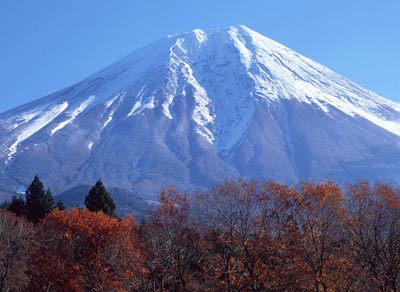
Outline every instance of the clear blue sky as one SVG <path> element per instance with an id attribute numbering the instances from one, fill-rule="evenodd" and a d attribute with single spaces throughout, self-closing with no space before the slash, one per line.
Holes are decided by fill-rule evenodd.
<path id="1" fill-rule="evenodd" d="M 138 48 L 173 33 L 188 31 L 197 28 L 223 28 L 238 24 L 243 24 L 315 60 L 365 87 L 393 100 L 400 101 L 400 0 L 231 0 L 79 0 L 0 0 L 0 112 L 41 97 L 75 83 Z"/>

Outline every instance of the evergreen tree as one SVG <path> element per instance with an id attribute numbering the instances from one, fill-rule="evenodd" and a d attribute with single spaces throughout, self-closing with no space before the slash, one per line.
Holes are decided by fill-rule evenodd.
<path id="1" fill-rule="evenodd" d="M 6 200 L 0 205 L 0 209 L 5 210 L 9 210 L 10 204 L 11 203 L 7 200 Z"/>
<path id="2" fill-rule="evenodd" d="M 54 199 L 49 188 L 45 193 L 42 183 L 37 175 L 36 175 L 34 179 L 26 191 L 26 201 L 27 219 L 35 224 L 36 224 L 42 219 L 49 213 L 51 212 L 54 206 Z"/>
<path id="3" fill-rule="evenodd" d="M 13 195 L 12 200 L 7 209 L 9 211 L 17 215 L 18 216 L 26 216 L 26 205 L 24 199 L 21 197 L 14 196 Z"/>
<path id="4" fill-rule="evenodd" d="M 58 200 L 57 203 L 54 208 L 59 210 L 60 211 L 66 210 L 66 208 L 64 204 L 61 200 Z"/>
<path id="5" fill-rule="evenodd" d="M 115 209 L 116 207 L 114 201 L 105 188 L 101 180 L 98 180 L 89 192 L 85 199 L 85 205 L 87 209 L 93 212 L 103 211 L 106 214 L 110 216 L 115 216 Z"/>

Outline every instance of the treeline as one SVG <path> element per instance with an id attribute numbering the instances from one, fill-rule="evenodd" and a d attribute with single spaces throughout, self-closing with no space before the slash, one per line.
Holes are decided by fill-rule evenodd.
<path id="1" fill-rule="evenodd" d="M 61 200 L 56 203 L 49 187 L 46 192 L 43 185 L 38 175 L 37 174 L 25 192 L 25 198 L 21 196 L 13 196 L 11 202 L 7 201 L 3 202 L 0 206 L 0 208 L 11 212 L 15 214 L 19 217 L 24 217 L 30 222 L 36 225 L 50 213 L 54 210 L 66 210 L 65 206 Z M 102 211 L 107 215 L 112 216 L 116 216 L 115 213 L 116 206 L 114 201 L 105 188 L 101 180 L 98 180 L 95 185 L 91 188 L 84 201 L 84 204 L 87 209 L 94 212 L 98 211 Z"/>
<path id="2" fill-rule="evenodd" d="M 198 195 L 195 199 L 189 200 L 187 195 L 171 188 L 161 192 L 159 203 L 140 224 L 131 216 L 122 219 L 86 209 L 54 210 L 34 226 L 24 219 L 6 211 L 0 212 L 0 287 L 2 291 L 316 291 L 398 291 L 400 286 L 400 189 L 384 184 L 371 185 L 365 181 L 350 185 L 343 189 L 331 182 L 316 184 L 308 181 L 297 188 L 273 182 L 243 181 L 227 181 L 221 186 Z"/>

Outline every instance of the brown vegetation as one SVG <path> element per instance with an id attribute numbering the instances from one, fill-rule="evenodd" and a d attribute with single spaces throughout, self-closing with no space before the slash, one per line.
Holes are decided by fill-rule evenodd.
<path id="1" fill-rule="evenodd" d="M 233 291 L 398 291 L 400 284 L 400 190 L 392 186 L 380 184 L 372 186 L 366 182 L 360 182 L 346 187 L 344 191 L 332 182 L 320 183 L 304 183 L 298 188 L 271 182 L 240 181 L 227 181 L 224 185 L 201 194 L 191 201 L 188 197 L 172 188 L 161 192 L 160 203 L 142 223 L 136 223 L 132 217 L 120 219 L 82 209 L 73 209 L 69 211 L 54 211 L 35 227 L 7 212 L 0 212 L 0 291 Z"/>

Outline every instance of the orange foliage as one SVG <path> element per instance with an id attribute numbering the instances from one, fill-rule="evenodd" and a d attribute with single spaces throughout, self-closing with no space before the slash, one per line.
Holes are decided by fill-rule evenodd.
<path id="1" fill-rule="evenodd" d="M 135 279 L 138 274 L 137 265 L 138 251 L 135 238 L 136 228 L 133 217 L 129 217 L 122 220 L 110 217 L 101 212 L 96 213 L 83 209 L 73 209 L 69 211 L 56 211 L 52 213 L 41 223 L 36 232 L 37 243 L 31 258 L 31 263 L 29 274 L 31 280 L 29 288 L 30 291 L 124 291 L 134 288 L 137 284 Z"/>

